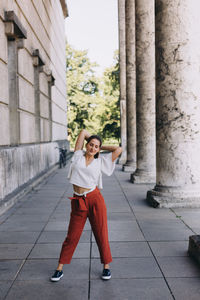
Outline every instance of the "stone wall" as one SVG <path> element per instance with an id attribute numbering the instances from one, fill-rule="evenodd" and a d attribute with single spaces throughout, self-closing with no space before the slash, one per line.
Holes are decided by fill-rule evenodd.
<path id="1" fill-rule="evenodd" d="M 54 146 L 61 143 L 67 143 L 67 127 L 66 86 L 65 61 L 65 37 L 64 20 L 67 13 L 67 9 L 65 1 L 35 0 L 1 0 L 0 5 L 0 113 L 0 177 L 1 182 L 0 189 L 0 202 L 10 193 L 54 164 L 58 159 L 58 150 Z"/>
<path id="2" fill-rule="evenodd" d="M 59 157 L 59 153 L 57 147 L 57 143 L 42 143 L 28 146 L 24 145 L 25 146 L 7 148 L 1 149 L 0 154 L 0 164 L 1 168 L 0 177 L 1 186 L 0 195 L 0 200 L 3 200 L 4 198 L 15 190 L 19 188 L 29 180 L 33 179 L 35 177 L 39 174 L 53 166 L 58 161 Z"/>

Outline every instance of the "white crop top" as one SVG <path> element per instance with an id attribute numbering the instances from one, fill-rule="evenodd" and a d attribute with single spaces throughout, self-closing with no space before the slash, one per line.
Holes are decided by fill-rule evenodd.
<path id="1" fill-rule="evenodd" d="M 115 166 L 115 162 L 112 162 L 112 153 L 106 154 L 102 156 L 101 157 L 101 153 L 98 158 L 93 160 L 88 166 L 86 166 L 85 155 L 84 157 L 85 152 L 82 150 L 77 150 L 72 157 L 67 178 L 69 179 L 70 183 L 74 184 L 81 187 L 89 189 L 95 188 L 97 186 L 101 189 L 103 188 L 102 181 L 102 172 L 105 174 L 109 176 L 113 173 Z"/>

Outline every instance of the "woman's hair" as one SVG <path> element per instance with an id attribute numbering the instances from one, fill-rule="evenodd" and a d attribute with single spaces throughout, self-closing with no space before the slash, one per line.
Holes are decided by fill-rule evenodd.
<path id="1" fill-rule="evenodd" d="M 95 139 L 99 141 L 100 142 L 100 146 L 101 148 L 102 142 L 101 138 L 97 135 L 91 135 L 87 140 L 87 144 L 93 139 Z M 99 152 L 95 154 L 94 157 L 96 160 L 99 156 Z"/>

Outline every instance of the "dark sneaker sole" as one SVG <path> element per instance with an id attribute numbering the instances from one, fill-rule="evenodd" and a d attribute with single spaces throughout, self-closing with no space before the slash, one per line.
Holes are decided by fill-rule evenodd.
<path id="1" fill-rule="evenodd" d="M 50 280 L 53 282 L 57 282 L 63 277 L 63 273 L 59 278 L 53 278 L 53 276 Z"/>

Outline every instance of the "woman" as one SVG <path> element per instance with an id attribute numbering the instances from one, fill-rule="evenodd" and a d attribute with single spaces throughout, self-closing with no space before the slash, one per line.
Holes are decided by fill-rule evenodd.
<path id="1" fill-rule="evenodd" d="M 68 177 L 73 186 L 74 192 L 74 197 L 71 197 L 71 216 L 67 236 L 62 246 L 58 266 L 55 272 L 51 278 L 51 281 L 59 281 L 63 276 L 63 265 L 71 263 L 72 256 L 78 243 L 86 221 L 88 216 L 99 250 L 101 262 L 104 266 L 102 274 L 102 279 L 107 280 L 111 278 L 111 273 L 109 268 L 109 264 L 112 260 L 108 238 L 107 219 L 105 201 L 98 188 L 102 188 L 102 172 L 110 176 L 113 173 L 115 165 L 115 161 L 122 151 L 121 147 L 115 146 L 103 146 L 100 138 L 95 135 L 91 136 L 86 130 L 82 130 L 77 139 L 75 146 L 75 151 L 71 161 Z M 100 150 L 107 150 L 112 152 L 101 157 L 99 155 Z M 84 140 L 87 141 L 85 153 L 83 150 Z"/>

